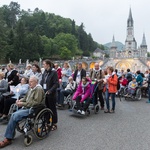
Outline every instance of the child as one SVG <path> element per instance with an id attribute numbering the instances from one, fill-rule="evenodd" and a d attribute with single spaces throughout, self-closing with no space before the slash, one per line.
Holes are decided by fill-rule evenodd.
<path id="1" fill-rule="evenodd" d="M 130 96 L 134 94 L 137 86 L 138 86 L 138 83 L 136 82 L 136 78 L 133 78 L 131 82 L 129 82 L 127 94 L 124 96 Z"/>

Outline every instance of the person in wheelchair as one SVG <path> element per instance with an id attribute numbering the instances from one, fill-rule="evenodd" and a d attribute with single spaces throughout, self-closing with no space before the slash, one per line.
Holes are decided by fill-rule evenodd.
<path id="1" fill-rule="evenodd" d="M 73 100 L 76 100 L 77 109 L 77 113 L 80 114 L 85 115 L 85 112 L 89 105 L 91 101 L 91 91 L 89 90 L 91 90 L 90 86 L 91 88 L 91 84 L 90 80 L 85 77 L 83 77 L 81 82 L 78 87 L 73 97 Z"/>
<path id="2" fill-rule="evenodd" d="M 31 76 L 29 80 L 29 84 L 30 88 L 27 93 L 25 97 L 21 99 L 16 101 L 16 105 L 19 107 L 23 107 L 22 108 L 15 112 L 11 115 L 10 119 L 5 132 L 5 139 L 1 142 L 0 143 L 0 148 L 2 148 L 11 144 L 14 137 L 15 129 L 19 121 L 23 120 L 22 119 L 27 117 L 30 113 L 30 108 L 36 106 L 40 105 L 40 104 L 44 103 L 45 96 L 43 88 L 38 83 L 38 78 L 35 76 Z"/>
<path id="3" fill-rule="evenodd" d="M 69 83 L 68 83 L 66 88 L 65 89 L 61 89 L 59 94 L 58 95 L 58 105 L 56 106 L 61 107 L 62 107 L 64 103 L 64 96 L 68 96 L 69 94 L 73 94 L 74 90 L 75 92 L 76 87 L 76 83 L 70 75 L 69 79 Z"/>
<path id="4" fill-rule="evenodd" d="M 136 82 L 136 78 L 133 78 L 131 82 L 129 82 L 127 93 L 127 94 L 123 96 L 127 97 L 131 97 L 134 93 L 135 95 L 136 89 L 138 87 L 138 83 Z"/>
<path id="5" fill-rule="evenodd" d="M 11 89 L 10 87 L 10 92 L 8 93 L 4 93 L 0 102 L 0 114 L 2 114 L 1 119 L 0 117 L 0 122 L 7 121 L 8 117 L 9 110 L 12 104 L 14 104 L 19 97 L 23 97 L 27 92 L 29 88 L 29 85 L 26 83 L 28 83 L 28 79 L 24 77 L 21 79 L 21 83 L 20 83 L 15 87 Z"/>

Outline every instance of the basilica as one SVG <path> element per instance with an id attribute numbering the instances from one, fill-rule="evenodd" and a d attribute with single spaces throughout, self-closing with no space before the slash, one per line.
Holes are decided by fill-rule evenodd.
<path id="1" fill-rule="evenodd" d="M 127 34 L 125 42 L 125 46 L 121 49 L 118 49 L 115 43 L 115 39 L 113 35 L 113 38 L 110 49 L 110 58 L 141 58 L 139 59 L 145 60 L 147 57 L 147 46 L 146 41 L 145 34 L 143 34 L 143 38 L 140 46 L 137 47 L 137 43 L 135 38 L 134 35 L 134 23 L 132 15 L 131 9 L 130 7 L 129 16 L 127 20 Z"/>

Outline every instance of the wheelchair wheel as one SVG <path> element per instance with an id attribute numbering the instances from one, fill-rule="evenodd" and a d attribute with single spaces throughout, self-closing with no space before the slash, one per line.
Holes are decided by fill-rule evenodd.
<path id="1" fill-rule="evenodd" d="M 139 87 L 136 91 L 136 98 L 137 100 L 141 100 L 142 96 L 140 95 L 142 95 L 141 90 Z"/>
<path id="2" fill-rule="evenodd" d="M 94 112 L 96 115 L 99 111 L 99 105 L 97 103 L 94 108 Z"/>
<path id="3" fill-rule="evenodd" d="M 33 140 L 32 136 L 31 135 L 27 135 L 24 139 L 24 143 L 26 147 L 27 146 L 31 145 L 31 144 Z"/>
<path id="4" fill-rule="evenodd" d="M 48 135 L 51 130 L 52 126 L 52 115 L 53 115 L 50 109 L 46 108 L 45 108 L 39 112 L 36 117 L 34 123 L 34 132 L 35 136 L 39 139 L 43 139 L 44 138 Z"/>
<path id="5" fill-rule="evenodd" d="M 125 89 L 124 87 L 124 91 L 123 94 L 126 95 L 128 90 L 127 86 Z"/>

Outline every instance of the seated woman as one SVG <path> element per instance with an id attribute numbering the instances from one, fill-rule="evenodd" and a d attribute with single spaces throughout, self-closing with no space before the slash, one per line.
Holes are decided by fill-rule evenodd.
<path id="1" fill-rule="evenodd" d="M 8 84 L 6 80 L 4 78 L 5 74 L 2 72 L 0 72 L 0 102 L 1 100 L 2 94 L 6 92 L 8 88 Z M 1 118 L 1 113 L 0 116 Z"/>
<path id="2" fill-rule="evenodd" d="M 69 76 L 69 83 L 68 83 L 66 88 L 65 89 L 61 89 L 59 94 L 58 95 L 58 107 L 62 107 L 62 106 L 64 102 L 64 96 L 68 96 L 68 95 L 73 93 L 76 87 L 76 83 L 71 76 L 70 78 Z"/>
<path id="3" fill-rule="evenodd" d="M 28 83 L 27 85 L 28 79 L 24 77 L 21 79 L 21 83 L 20 83 L 13 89 L 12 90 L 11 92 L 10 90 L 10 95 L 12 94 L 13 96 L 6 99 L 5 99 L 4 95 L 2 99 L 1 98 L 0 107 L 0 114 L 2 115 L 0 119 L 0 123 L 1 122 L 5 120 L 7 120 L 7 116 L 9 112 L 10 106 L 16 102 L 16 100 L 20 99 L 18 98 L 24 96 L 27 92 L 29 87 Z"/>
<path id="4" fill-rule="evenodd" d="M 85 77 L 84 78 L 83 76 L 82 81 L 79 85 L 73 97 L 73 100 L 76 100 L 77 109 L 77 113 L 84 115 L 85 115 L 85 112 L 89 105 L 91 100 L 91 90 L 90 92 L 91 88 L 91 84 L 90 80 Z M 85 102 L 87 103 L 84 103 Z"/>
<path id="5" fill-rule="evenodd" d="M 136 78 L 133 78 L 131 82 L 129 82 L 127 94 L 125 96 L 129 97 L 133 95 L 135 93 L 136 89 L 136 88 L 138 85 L 137 81 L 136 83 Z"/>

